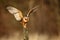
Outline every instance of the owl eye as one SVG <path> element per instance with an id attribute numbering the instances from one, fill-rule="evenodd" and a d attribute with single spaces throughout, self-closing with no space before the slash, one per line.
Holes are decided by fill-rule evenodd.
<path id="1" fill-rule="evenodd" d="M 13 14 L 16 20 L 19 21 L 23 18 L 22 12 L 16 8 L 11 6 L 8 6 L 6 9 L 8 10 L 10 14 Z"/>

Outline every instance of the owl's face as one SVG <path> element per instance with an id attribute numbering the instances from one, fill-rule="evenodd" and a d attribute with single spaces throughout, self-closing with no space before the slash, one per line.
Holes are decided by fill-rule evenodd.
<path id="1" fill-rule="evenodd" d="M 29 17 L 23 17 L 23 22 L 28 22 L 29 21 Z"/>

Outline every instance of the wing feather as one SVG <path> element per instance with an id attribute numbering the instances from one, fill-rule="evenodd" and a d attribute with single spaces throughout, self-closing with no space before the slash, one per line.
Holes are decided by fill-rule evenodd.
<path id="1" fill-rule="evenodd" d="M 40 6 L 38 5 L 34 7 L 28 11 L 27 16 L 27 17 L 33 12 L 37 11 L 37 8 Z"/>
<path id="2" fill-rule="evenodd" d="M 23 15 L 21 11 L 14 7 L 10 6 L 8 6 L 7 9 L 11 14 L 13 14 L 17 21 L 21 20 L 23 17 Z"/>

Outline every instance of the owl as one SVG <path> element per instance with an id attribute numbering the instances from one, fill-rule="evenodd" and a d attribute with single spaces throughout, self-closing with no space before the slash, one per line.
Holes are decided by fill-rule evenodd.
<path id="1" fill-rule="evenodd" d="M 19 10 L 16 8 L 12 6 L 7 6 L 6 8 L 9 12 L 9 13 L 13 15 L 17 21 L 20 21 L 20 23 L 27 23 L 29 20 L 29 15 L 33 12 L 34 12 L 35 9 L 35 12 L 38 6 L 35 7 L 29 10 L 26 16 L 23 16 L 23 14 L 21 10 Z"/>

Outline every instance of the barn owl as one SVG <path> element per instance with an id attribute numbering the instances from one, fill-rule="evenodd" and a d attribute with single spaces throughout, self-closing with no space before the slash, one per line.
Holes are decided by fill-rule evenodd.
<path id="1" fill-rule="evenodd" d="M 12 6 L 7 6 L 6 8 L 9 12 L 9 13 L 13 14 L 15 18 L 17 21 L 21 21 L 21 22 L 25 23 L 29 21 L 29 17 L 30 13 L 32 13 L 38 6 L 35 7 L 29 10 L 26 16 L 23 16 L 23 14 L 21 10 L 19 10 L 16 8 Z"/>

